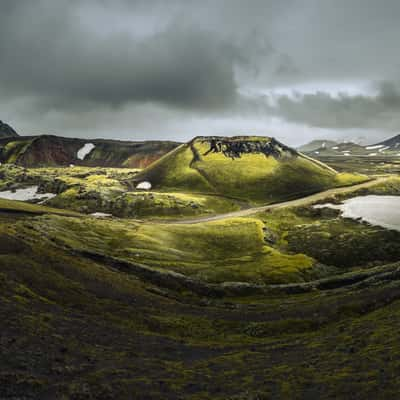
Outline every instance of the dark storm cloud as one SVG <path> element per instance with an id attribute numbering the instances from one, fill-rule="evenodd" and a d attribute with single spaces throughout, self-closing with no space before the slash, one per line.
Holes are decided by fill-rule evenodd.
<path id="1" fill-rule="evenodd" d="M 24 6 L 8 6 L 0 19 L 1 87 L 8 92 L 21 94 L 32 93 L 56 103 L 91 102 L 115 105 L 131 101 L 156 101 L 183 107 L 223 107 L 233 102 L 236 88 L 233 73 L 232 51 L 225 45 L 201 30 L 185 27 L 170 26 L 145 38 L 136 38 L 125 32 L 114 32 L 102 38 L 91 32 L 86 32 L 66 4 L 60 7 L 48 6 L 48 2 L 26 2 Z"/>
<path id="2" fill-rule="evenodd" d="M 400 86 L 392 82 L 383 82 L 378 85 L 378 93 L 372 96 L 358 95 L 351 95 L 344 93 L 340 93 L 335 96 L 325 92 L 318 92 L 314 94 L 298 94 L 273 96 L 269 99 L 274 103 L 274 106 L 266 106 L 266 111 L 271 113 L 293 123 L 307 124 L 311 126 L 323 128 L 349 129 L 356 128 L 396 130 L 400 129 Z M 265 106 L 265 98 L 260 102 Z"/>
<path id="3" fill-rule="evenodd" d="M 281 128 L 293 130 L 288 124 L 342 130 L 357 128 L 391 130 L 400 128 L 397 84 L 385 84 L 375 93 L 349 91 L 348 85 L 362 83 L 365 87 L 379 81 L 400 82 L 400 52 L 396 51 L 399 34 L 400 0 L 251 0 L 167 0 L 2 0 L 0 13 L 0 117 L 19 126 L 74 135 L 95 135 L 101 123 L 102 135 L 123 137 L 152 129 L 151 137 L 160 137 L 180 126 L 190 127 L 190 121 L 197 124 L 196 129 L 210 135 L 216 127 L 222 130 L 232 127 L 228 122 L 240 117 L 250 128 L 271 127 L 267 120 L 276 117 L 283 121 Z M 315 88 L 306 94 L 275 96 L 274 108 L 267 101 L 275 92 L 293 93 L 304 85 Z M 324 89 L 330 85 L 341 88 L 339 94 Z"/>
<path id="4" fill-rule="evenodd" d="M 265 32 L 264 23 L 268 22 L 257 10 L 271 11 L 280 9 L 272 2 L 254 0 L 249 7 L 238 1 L 197 2 L 172 0 L 167 3 L 159 1 L 102 1 L 98 0 L 74 1 L 59 0 L 15 1 L 5 0 L 0 17 L 0 44 L 1 64 L 0 86 L 7 95 L 34 95 L 43 103 L 59 108 L 89 105 L 93 102 L 110 105 L 119 105 L 129 102 L 157 102 L 184 108 L 212 109 L 225 108 L 234 104 L 237 93 L 237 87 L 241 80 L 259 79 L 268 70 L 272 74 L 287 75 L 296 70 L 290 56 L 274 48 Z"/>

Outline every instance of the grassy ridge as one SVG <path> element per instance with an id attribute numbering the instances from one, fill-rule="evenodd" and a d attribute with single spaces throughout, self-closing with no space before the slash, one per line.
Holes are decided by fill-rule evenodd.
<path id="1" fill-rule="evenodd" d="M 248 218 L 234 219 L 193 225 L 156 224 L 152 223 L 146 224 L 129 221 L 106 221 L 90 219 L 70 219 L 47 216 L 37 221 L 35 228 L 43 235 L 64 244 L 73 249 L 111 255 L 118 258 L 140 263 L 154 267 L 177 272 L 209 282 L 240 281 L 255 283 L 283 283 L 291 281 L 302 281 L 305 277 L 318 276 L 318 271 L 313 269 L 316 261 L 302 254 L 286 254 L 266 244 L 264 239 L 263 224 L 260 220 Z"/>
<path id="2" fill-rule="evenodd" d="M 32 204 L 20 201 L 10 200 L 4 199 L 0 199 L 0 211 L 4 211 L 20 213 L 33 214 L 51 214 L 60 215 L 75 216 L 79 216 L 82 214 L 68 210 L 63 210 L 46 206 L 39 205 L 35 204 Z"/>
<path id="3" fill-rule="evenodd" d="M 130 218 L 163 219 L 196 216 L 234 211 L 239 209 L 238 204 L 234 201 L 216 196 L 173 192 L 169 193 L 165 192 L 160 193 L 156 192 L 127 192 L 109 191 L 105 192 L 105 187 L 101 187 L 100 196 L 93 195 L 83 196 L 79 193 L 79 188 L 74 187 L 67 190 L 49 201 L 47 203 L 55 207 L 65 208 L 88 213 L 101 212 L 108 213 L 118 217 Z"/>

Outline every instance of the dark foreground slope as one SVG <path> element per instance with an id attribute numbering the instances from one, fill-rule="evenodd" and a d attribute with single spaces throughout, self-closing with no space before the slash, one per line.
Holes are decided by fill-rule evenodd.
<path id="1" fill-rule="evenodd" d="M 3 322 L 0 334 L 0 398 L 9 399 L 217 399 L 348 399 L 398 399 L 400 346 L 400 264 L 395 264 L 320 282 L 314 288 L 300 284 L 272 288 L 262 295 L 232 297 L 223 285 L 212 291 L 209 286 L 189 286 L 179 276 L 145 273 L 136 265 L 81 250 L 72 243 L 57 240 L 51 221 L 65 219 L 66 230 L 77 217 L 57 216 L 38 216 L 20 211 L 16 214 L 9 208 L 0 214 L 0 317 Z M 129 229 L 123 229 L 113 240 L 120 245 L 127 240 Z M 35 229 L 44 217 L 47 222 L 48 237 Z M 81 243 L 95 246 L 100 241 L 81 235 Z M 113 248 L 112 240 L 107 239 L 106 245 Z M 45 214 L 54 212 L 42 209 Z"/>
<path id="2" fill-rule="evenodd" d="M 164 141 L 157 141 L 135 142 L 100 139 L 91 140 L 85 139 L 67 138 L 49 135 L 38 136 L 11 138 L 0 140 L 0 162 L 5 163 L 14 163 L 26 167 L 61 166 L 67 166 L 71 164 L 87 166 L 119 167 L 144 168 L 168 152 L 176 147 L 179 143 Z M 91 151 L 84 155 L 83 159 L 79 159 L 79 152 L 86 144 L 92 144 L 94 147 Z"/>

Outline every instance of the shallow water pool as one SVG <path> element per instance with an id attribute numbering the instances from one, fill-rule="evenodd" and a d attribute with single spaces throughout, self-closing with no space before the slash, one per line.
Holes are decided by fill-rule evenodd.
<path id="1" fill-rule="evenodd" d="M 370 195 L 366 196 L 360 196 L 345 200 L 342 204 L 336 205 L 330 203 L 317 205 L 313 208 L 320 208 L 327 207 L 341 210 L 343 217 L 357 219 L 361 218 L 362 220 L 372 224 L 395 230 L 400 231 L 400 196 L 387 196 Z"/>

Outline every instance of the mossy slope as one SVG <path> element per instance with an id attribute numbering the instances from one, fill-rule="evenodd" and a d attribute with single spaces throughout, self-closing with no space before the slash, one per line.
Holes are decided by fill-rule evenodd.
<path id="1" fill-rule="evenodd" d="M 79 251 L 87 251 L 103 255 L 107 254 L 117 258 L 139 263 L 164 270 L 178 272 L 182 274 L 209 282 L 237 281 L 262 284 L 296 282 L 317 277 L 320 273 L 313 259 L 303 254 L 285 254 L 267 244 L 265 240 L 262 222 L 256 219 L 246 218 L 235 219 L 192 225 L 141 223 L 130 221 L 107 221 L 91 219 L 69 219 L 46 216 L 35 223 L 35 229 L 45 237 L 63 243 L 69 248 Z"/>
<path id="2" fill-rule="evenodd" d="M 300 154 L 272 139 L 263 137 L 221 138 L 228 143 L 241 143 L 245 151 L 234 155 L 223 150 L 210 151 L 214 138 L 197 138 L 187 144 L 182 145 L 141 172 L 135 179 L 139 180 L 149 180 L 157 189 L 168 190 L 181 190 L 195 192 L 209 192 L 257 202 L 273 202 L 285 199 L 300 197 L 310 193 L 320 191 L 341 184 L 335 172 L 325 165 Z M 345 184 L 349 184 L 366 178 L 348 175 Z M 264 151 L 265 147 L 272 142 L 270 155 Z M 259 150 L 254 143 L 258 144 Z"/>
<path id="3" fill-rule="evenodd" d="M 118 271 L 104 263 L 92 261 L 58 243 L 61 219 L 66 232 L 76 220 L 53 217 L 47 219 L 47 232 L 58 232 L 51 241 L 35 229 L 36 224 L 43 224 L 43 217 L 1 215 L 0 221 L 0 269 L 0 316 L 3 322 L 0 340 L 0 398 L 55 399 L 137 399 L 174 400 L 178 398 L 194 400 L 205 399 L 347 399 L 350 392 L 353 400 L 376 399 L 397 399 L 400 382 L 398 372 L 399 357 L 400 285 L 395 275 L 378 285 L 351 287 L 303 294 L 242 299 L 226 298 L 215 300 L 177 291 L 170 291 L 137 279 L 132 275 Z M 97 222 L 96 234 L 89 237 L 90 227 L 78 237 L 81 245 L 103 246 L 107 241 L 100 229 L 101 222 Z M 109 248 L 126 243 L 126 227 L 117 234 Z"/>

